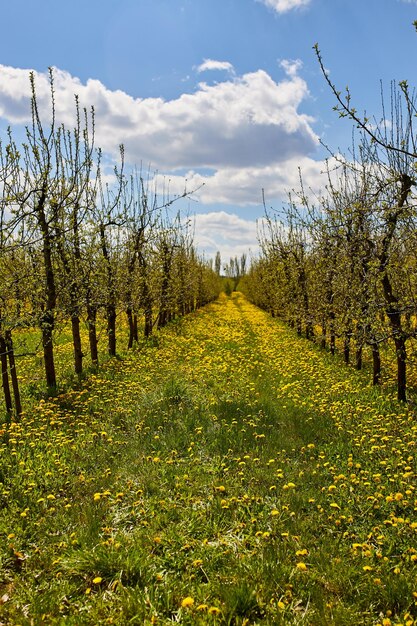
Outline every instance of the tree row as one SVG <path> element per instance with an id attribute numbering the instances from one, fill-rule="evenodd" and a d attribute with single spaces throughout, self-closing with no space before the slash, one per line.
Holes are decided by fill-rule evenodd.
<path id="1" fill-rule="evenodd" d="M 352 363 L 358 369 L 362 369 L 365 350 L 372 361 L 372 380 L 375 385 L 380 384 L 386 352 L 393 347 L 396 362 L 398 399 L 406 401 L 407 373 L 413 341 L 417 334 L 417 212 L 415 191 L 417 156 L 413 124 L 416 113 L 415 99 L 409 92 L 407 84 L 392 85 L 390 96 L 390 111 L 388 115 L 382 101 L 382 119 L 378 121 L 359 116 L 352 106 L 349 92 L 343 98 L 322 69 L 338 101 L 337 109 L 342 117 L 349 117 L 359 129 L 359 135 L 347 157 L 336 153 L 327 161 L 326 184 L 321 193 L 315 194 L 304 186 L 301 178 L 300 189 L 289 197 L 289 201 L 280 214 L 268 209 L 260 235 L 262 254 L 252 265 L 244 284 L 244 289 L 253 302 L 285 320 L 299 333 L 319 343 L 333 354 L 340 350 L 346 363 Z"/>
<path id="2" fill-rule="evenodd" d="M 88 349 L 92 364 L 98 365 L 98 327 L 105 326 L 108 355 L 116 356 L 116 327 L 120 320 L 128 323 L 128 349 L 139 341 L 139 334 L 149 337 L 155 328 L 161 328 L 177 316 L 186 314 L 216 298 L 221 290 L 220 278 L 209 263 L 196 254 L 190 221 L 172 210 L 178 200 L 187 198 L 194 193 L 186 188 L 180 196 L 170 197 L 166 189 L 158 190 L 147 173 L 135 170 L 129 173 L 125 171 L 123 147 L 120 147 L 120 163 L 115 169 L 109 168 L 100 150 L 95 144 L 94 110 L 82 110 L 76 97 L 73 128 L 69 129 L 56 121 L 53 75 L 50 71 L 50 110 L 47 124 L 41 118 L 34 77 L 30 75 L 32 120 L 19 144 L 10 130 L 0 143 L 0 350 L 2 362 L 2 380 L 7 412 L 12 412 L 12 390 L 16 413 L 21 412 L 11 331 L 19 327 L 37 327 L 40 333 L 46 385 L 54 389 L 57 384 L 54 350 L 54 336 L 58 326 L 71 325 L 74 371 L 79 376 L 83 370 L 83 360 Z M 82 324 L 88 329 L 88 346 L 82 345 Z"/>

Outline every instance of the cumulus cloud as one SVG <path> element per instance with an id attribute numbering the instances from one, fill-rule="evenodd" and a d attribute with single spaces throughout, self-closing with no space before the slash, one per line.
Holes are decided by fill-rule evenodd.
<path id="1" fill-rule="evenodd" d="M 300 8 L 309 4 L 311 0 L 258 0 L 268 7 L 273 9 L 279 13 L 284 13 L 294 9 Z"/>
<path id="2" fill-rule="evenodd" d="M 260 70 L 212 85 L 200 83 L 194 93 L 186 93 L 173 100 L 158 98 L 136 99 L 121 91 L 109 91 L 100 81 L 91 79 L 84 84 L 67 72 L 56 69 L 54 82 L 57 118 L 71 127 L 74 121 L 74 93 L 78 94 L 82 106 L 94 106 L 96 114 L 97 142 L 105 152 L 115 152 L 119 143 L 124 142 L 127 159 L 133 162 L 149 162 L 161 169 L 195 168 L 258 167 L 281 162 L 314 151 L 318 140 L 311 126 L 312 119 L 298 110 L 301 103 L 308 95 L 307 83 L 290 68 L 285 79 L 277 83 L 267 72 Z M 0 115 L 13 123 L 28 122 L 29 108 L 28 71 L 0 65 Z M 35 73 L 40 111 L 47 115 L 49 108 L 49 92 L 47 73 Z"/>
<path id="3" fill-rule="evenodd" d="M 302 62 L 300 59 L 292 60 L 285 59 L 280 62 L 280 66 L 284 69 L 285 73 L 291 78 L 294 78 L 302 67 Z"/>
<path id="4" fill-rule="evenodd" d="M 212 204 L 216 203 L 231 204 L 238 206 L 260 205 L 262 201 L 262 190 L 265 190 L 267 197 L 275 202 L 287 200 L 288 191 L 299 188 L 299 174 L 301 170 L 306 189 L 311 189 L 312 194 L 319 195 L 328 181 L 325 173 L 326 165 L 323 161 L 317 161 L 308 157 L 298 157 L 279 164 L 273 164 L 262 167 L 230 168 L 223 168 L 204 175 L 190 169 L 185 175 L 188 190 L 199 189 L 195 197 L 203 204 Z M 172 175 L 168 178 L 170 190 L 173 195 L 181 195 L 184 190 L 184 177 Z M 157 187 L 161 189 L 164 183 L 161 176 L 157 178 Z"/>
<path id="5" fill-rule="evenodd" d="M 298 166 L 302 168 L 306 185 L 318 191 L 323 163 L 315 161 L 312 156 L 318 144 L 318 139 L 312 127 L 313 120 L 298 110 L 309 94 L 307 84 L 299 75 L 301 61 L 280 61 L 286 76 L 277 82 L 266 71 L 260 70 L 239 76 L 233 75 L 231 63 L 207 59 L 200 67 L 200 71 L 219 68 L 229 72 L 226 80 L 212 85 L 200 82 L 192 93 L 184 93 L 175 99 L 149 98 L 134 98 L 122 91 L 110 91 L 98 80 L 90 79 L 85 83 L 61 69 L 54 69 L 54 88 L 57 120 L 72 129 L 74 122 L 74 94 L 78 95 L 81 107 L 94 107 L 96 119 L 96 142 L 106 154 L 106 162 L 112 157 L 117 158 L 119 144 L 124 143 L 127 163 L 149 165 L 162 174 L 154 176 L 158 190 L 169 187 L 171 195 L 183 195 L 185 177 L 188 190 L 199 189 L 195 197 L 203 205 L 251 206 L 261 215 L 262 188 L 271 204 L 286 200 L 288 188 L 298 187 Z M 195 228 L 197 245 L 212 257 L 219 248 L 225 261 L 250 249 L 257 251 L 256 220 L 245 220 L 233 213 L 213 212 L 196 215 Z M 29 71 L 0 65 L 0 121 L 19 125 L 30 123 L 30 94 Z M 43 120 L 48 120 L 50 113 L 50 88 L 47 73 L 35 72 L 38 105 Z"/>
<path id="6" fill-rule="evenodd" d="M 218 61 L 210 59 L 205 59 L 203 63 L 196 68 L 198 73 L 206 71 L 226 71 L 234 75 L 234 69 L 233 65 L 229 62 L 225 61 Z"/>
<path id="7" fill-rule="evenodd" d="M 240 256 L 249 251 L 254 255 L 258 254 L 259 248 L 257 237 L 257 221 L 243 219 L 237 215 L 223 211 L 215 211 L 203 214 L 198 214 L 194 217 L 195 235 L 195 242 L 200 249 L 204 250 L 208 258 L 213 258 L 218 250 L 221 254 L 222 264 L 229 262 L 231 257 Z"/>

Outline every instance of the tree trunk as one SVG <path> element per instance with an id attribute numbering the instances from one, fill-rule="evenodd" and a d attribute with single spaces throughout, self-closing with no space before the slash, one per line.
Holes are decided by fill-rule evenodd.
<path id="1" fill-rule="evenodd" d="M 20 416 L 22 413 L 22 409 L 20 395 L 19 386 L 16 369 L 14 353 L 11 331 L 7 330 L 5 333 L 5 341 L 9 358 L 10 373 L 12 384 L 15 406 L 15 411 L 17 416 Z"/>
<path id="2" fill-rule="evenodd" d="M 349 319 L 347 330 L 345 331 L 344 342 L 343 350 L 344 356 L 344 361 L 346 365 L 349 365 L 350 361 L 350 348 L 352 333 L 351 325 L 351 321 Z"/>
<path id="3" fill-rule="evenodd" d="M 41 320 L 42 346 L 43 344 L 44 363 L 47 386 L 52 389 L 56 388 L 56 376 L 54 360 L 53 342 L 54 315 L 52 310 L 48 310 L 43 313 Z"/>
<path id="4" fill-rule="evenodd" d="M 80 330 L 80 319 L 78 313 L 73 312 L 71 319 L 72 331 L 73 342 L 74 358 L 74 370 L 77 375 L 81 375 L 83 368 L 83 356 L 81 339 Z"/>
<path id="5" fill-rule="evenodd" d="M 336 343 L 335 322 L 335 316 L 334 312 L 330 312 L 330 353 L 335 356 L 336 347 Z"/>
<path id="6" fill-rule="evenodd" d="M 139 340 L 138 335 L 138 317 L 136 313 L 133 316 L 133 341 L 137 343 L 138 343 Z"/>
<path id="7" fill-rule="evenodd" d="M 42 250 L 45 269 L 45 284 L 44 288 L 45 302 L 45 308 L 42 314 L 40 322 L 44 359 L 45 373 L 47 386 L 52 389 L 56 388 L 56 377 L 54 361 L 53 338 L 54 322 L 55 324 L 54 314 L 56 303 L 56 290 L 54 268 L 52 260 L 52 237 L 49 223 L 45 214 L 46 192 L 46 182 L 36 207 L 36 211 L 42 234 Z"/>
<path id="8" fill-rule="evenodd" d="M 382 281 L 383 292 L 386 304 L 385 309 L 393 335 L 396 350 L 397 362 L 397 396 L 399 401 L 406 401 L 406 362 L 407 358 L 406 347 L 406 334 L 404 331 L 402 323 L 402 314 L 399 300 L 395 294 L 388 272 L 388 268 L 390 259 L 390 248 L 397 226 L 402 211 L 414 182 L 407 173 L 403 173 L 400 178 L 401 188 L 397 206 L 388 216 L 385 235 L 382 241 L 382 248 L 379 258 L 379 270 L 382 275 Z"/>
<path id="9" fill-rule="evenodd" d="M 128 349 L 132 348 L 135 342 L 138 343 L 138 323 L 137 314 L 135 314 L 129 305 L 126 312 L 128 319 L 129 330 Z"/>
<path id="10" fill-rule="evenodd" d="M 167 324 L 168 318 L 168 277 L 164 276 L 162 284 L 160 299 L 160 307 L 158 321 L 158 328 L 162 328 Z"/>
<path id="11" fill-rule="evenodd" d="M 129 332 L 128 344 L 127 348 L 132 349 L 134 341 L 134 336 L 135 332 L 134 327 L 134 320 L 132 308 L 129 305 L 126 310 L 127 318 L 128 318 Z"/>
<path id="12" fill-rule="evenodd" d="M 401 311 L 398 304 L 398 300 L 394 294 L 391 283 L 387 273 L 385 273 L 382 278 L 382 282 L 385 299 L 387 304 L 386 308 L 386 312 L 393 335 L 396 352 L 397 364 L 397 396 L 399 401 L 406 401 L 406 368 L 407 366 L 406 337 L 402 326 Z"/>
<path id="13" fill-rule="evenodd" d="M 138 255 L 138 259 L 141 272 L 141 278 L 142 282 L 141 287 L 141 293 L 142 305 L 144 312 L 144 337 L 146 338 L 152 335 L 153 329 L 152 299 L 152 295 L 148 281 L 147 262 L 144 255 L 141 250 Z"/>
<path id="14" fill-rule="evenodd" d="M 356 345 L 355 362 L 355 367 L 358 371 L 362 369 L 363 363 L 363 355 L 364 335 L 364 331 L 363 326 L 358 322 L 356 326 L 355 341 Z M 363 306 L 362 308 L 363 312 L 365 310 Z"/>
<path id="15" fill-rule="evenodd" d="M 399 401 L 406 402 L 406 364 L 407 358 L 406 345 L 406 341 L 404 336 L 400 336 L 395 339 L 395 344 L 397 360 L 397 397 Z"/>
<path id="16" fill-rule="evenodd" d="M 379 347 L 376 342 L 372 344 L 373 369 L 373 385 L 376 386 L 380 384 L 381 374 L 381 361 Z"/>
<path id="17" fill-rule="evenodd" d="M 144 335 L 146 338 L 152 335 L 153 327 L 153 323 L 152 308 L 150 307 L 146 307 L 145 310 L 144 315 L 145 319 L 144 330 Z"/>
<path id="18" fill-rule="evenodd" d="M 96 307 L 92 306 L 91 304 L 87 303 L 87 319 L 89 338 L 90 353 L 92 362 L 93 365 L 98 366 L 98 345 L 96 323 L 97 311 Z"/>
<path id="19" fill-rule="evenodd" d="M 100 227 L 100 238 L 102 253 L 106 263 L 107 277 L 107 286 L 108 290 L 106 310 L 108 345 L 108 354 L 111 356 L 116 356 L 116 294 L 115 279 L 110 254 L 107 244 L 105 229 L 105 225 L 101 222 Z"/>
<path id="20" fill-rule="evenodd" d="M 2 334 L 0 337 L 0 359 L 2 371 L 2 383 L 5 402 L 6 412 L 10 415 L 12 411 L 12 402 L 9 383 L 8 370 L 7 351 L 8 353 L 6 342 Z"/>
<path id="21" fill-rule="evenodd" d="M 350 337 L 345 337 L 343 351 L 344 357 L 344 361 L 346 365 L 349 365 L 350 361 Z"/>
<path id="22" fill-rule="evenodd" d="M 362 344 L 358 344 L 356 350 L 356 359 L 355 366 L 357 370 L 361 370 L 362 369 L 363 359 L 363 346 Z"/>
<path id="23" fill-rule="evenodd" d="M 107 321 L 108 348 L 108 354 L 111 356 L 116 356 L 116 310 L 114 304 L 110 304 L 106 307 Z"/>
<path id="24" fill-rule="evenodd" d="M 158 328 L 162 328 L 168 323 L 170 315 L 169 300 L 169 288 L 171 268 L 171 260 L 172 252 L 167 245 L 164 245 L 163 250 L 163 272 L 160 296 L 160 301 L 158 323 Z"/>

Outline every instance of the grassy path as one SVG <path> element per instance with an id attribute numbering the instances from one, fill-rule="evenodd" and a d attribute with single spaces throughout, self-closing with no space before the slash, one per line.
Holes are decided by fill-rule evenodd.
<path id="1" fill-rule="evenodd" d="M 417 421 L 408 411 L 373 393 L 358 374 L 341 366 L 333 368 L 330 359 L 248 303 L 236 294 L 168 327 L 150 344 L 121 361 L 113 360 L 82 388 L 35 407 L 20 422 L 2 430 L 0 473 L 0 624 L 171 624 L 383 624 L 413 624 L 416 613 L 417 514 L 415 488 Z"/>

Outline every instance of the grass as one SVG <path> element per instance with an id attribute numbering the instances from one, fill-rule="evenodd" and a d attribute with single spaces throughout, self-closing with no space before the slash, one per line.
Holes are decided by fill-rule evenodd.
<path id="1" fill-rule="evenodd" d="M 368 386 L 367 375 L 338 365 L 313 345 L 297 337 L 237 294 L 220 301 L 160 332 L 156 343 L 149 343 L 120 360 L 111 360 L 76 389 L 64 391 L 50 400 L 34 401 L 20 423 L 1 428 L 0 495 L 0 623 L 16 625 L 43 624 L 193 624 L 234 625 L 413 624 L 417 617 L 417 504 L 415 488 L 417 425 L 410 408 L 397 405 L 389 394 L 378 395 Z"/>

